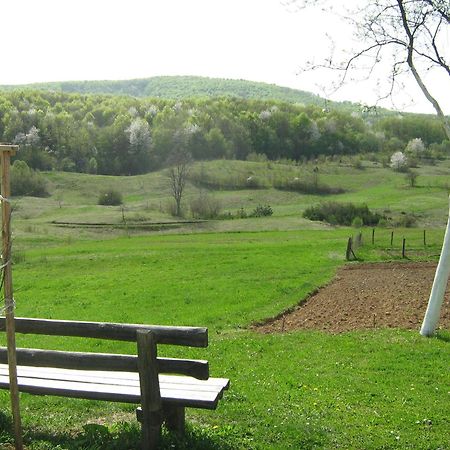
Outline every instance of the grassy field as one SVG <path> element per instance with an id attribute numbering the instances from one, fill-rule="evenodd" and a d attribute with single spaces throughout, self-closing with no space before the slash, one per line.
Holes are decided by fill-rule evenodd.
<path id="1" fill-rule="evenodd" d="M 419 174 L 416 187 L 410 188 L 404 174 L 366 162 L 363 170 L 355 170 L 350 162 L 294 165 L 279 164 L 270 162 L 216 161 L 198 163 L 191 168 L 192 180 L 197 180 L 203 172 L 206 178 L 214 181 L 215 186 L 206 190 L 213 199 L 221 205 L 222 212 L 234 214 L 242 207 L 248 214 L 259 204 L 270 204 L 273 210 L 273 216 L 260 219 L 218 220 L 200 224 L 181 224 L 171 232 L 209 231 L 209 232 L 315 229 L 327 228 L 322 224 L 314 224 L 302 218 L 303 211 L 310 205 L 326 201 L 365 203 L 372 209 L 395 219 L 401 217 L 402 213 L 414 214 L 420 227 L 444 227 L 446 220 L 446 207 L 448 200 L 450 173 L 450 159 L 435 166 L 425 166 L 415 169 Z M 167 211 L 171 198 L 168 180 L 165 171 L 130 177 L 116 177 L 56 172 L 44 173 L 49 185 L 50 197 L 42 198 L 22 197 L 15 201 L 14 225 L 19 245 L 21 240 L 35 244 L 39 238 L 46 243 L 50 240 L 105 238 L 113 235 L 136 234 L 143 230 L 133 230 L 133 224 L 171 222 L 175 220 Z M 320 183 L 346 190 L 343 194 L 325 196 L 309 195 L 275 189 L 276 179 L 289 180 L 296 177 L 303 180 L 310 180 L 316 166 Z M 97 204 L 100 192 L 112 188 L 120 191 L 124 199 L 124 206 L 101 206 Z M 190 219 L 189 205 L 191 200 L 197 198 L 204 187 L 188 182 L 183 202 L 186 219 Z M 248 177 L 257 178 L 264 188 L 250 190 L 244 185 Z M 109 225 L 95 229 L 77 224 L 102 223 Z M 74 224 L 70 227 L 55 226 L 54 222 Z M 129 228 L 124 227 L 124 219 Z"/>
<path id="2" fill-rule="evenodd" d="M 300 217 L 303 208 L 323 198 L 272 189 L 217 190 L 212 193 L 220 199 L 225 210 L 255 207 L 258 203 L 271 204 L 274 210 L 273 217 L 187 224 L 178 229 L 155 233 L 133 232 L 108 226 L 100 229 L 56 227 L 51 221 L 120 223 L 122 214 L 118 208 L 96 206 L 99 189 L 113 185 L 124 193 L 127 216 L 138 215 L 154 221 L 173 220 L 160 205 L 170 198 L 163 173 L 124 178 L 48 173 L 52 196 L 45 199 L 18 198 L 14 220 L 16 259 L 14 278 L 17 315 L 50 318 L 208 326 L 211 344 L 208 349 L 186 351 L 170 347 L 161 350 L 161 355 L 208 358 L 213 376 L 230 377 L 232 386 L 215 412 L 188 411 L 189 433 L 184 441 L 164 432 L 162 448 L 199 449 L 320 449 L 339 448 L 368 449 L 446 449 L 450 440 L 448 389 L 449 331 L 440 331 L 434 339 L 423 339 L 417 331 L 377 330 L 336 335 L 308 331 L 263 335 L 249 328 L 252 323 L 277 314 L 301 301 L 313 290 L 329 282 L 338 267 L 344 264 L 346 239 L 360 230 L 314 224 Z M 427 247 L 423 245 L 422 227 L 395 230 L 394 247 L 390 246 L 390 229 L 377 228 L 375 244 L 371 244 L 371 229 L 363 229 L 363 245 L 356 252 L 360 260 L 371 261 L 400 258 L 401 239 L 406 238 L 410 260 L 437 259 L 447 213 L 448 164 L 437 167 L 435 173 L 423 167 L 418 188 L 408 188 L 403 177 L 386 169 L 371 166 L 362 171 L 332 164 L 320 166 L 320 175 L 327 184 L 343 186 L 347 192 L 336 197 L 341 200 L 366 201 L 373 209 L 415 213 L 427 231 Z M 29 449 L 130 449 L 138 447 L 139 431 L 131 405 L 21 395 L 26 442 Z M 38 346 L 60 349 L 113 352 L 135 352 L 130 344 L 41 337 Z M 225 173 L 224 164 L 250 175 L 272 170 L 266 163 L 216 162 L 207 163 L 211 173 Z M 0 391 L 0 444 L 11 442 L 8 393 Z M 18 346 L 37 346 L 32 337 L 18 336 Z M 310 169 L 282 166 L 283 174 Z M 196 195 L 196 187 L 189 185 L 188 195 Z"/>

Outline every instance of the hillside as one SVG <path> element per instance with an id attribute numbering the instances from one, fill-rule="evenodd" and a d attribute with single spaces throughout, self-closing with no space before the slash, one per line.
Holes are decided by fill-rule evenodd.
<path id="1" fill-rule="evenodd" d="M 268 99 L 296 103 L 312 104 L 321 106 L 327 104 L 326 100 L 312 93 L 266 83 L 241 80 L 199 77 L 195 76 L 160 76 L 142 79 L 107 81 L 77 81 L 38 83 L 25 85 L 7 86 L 0 86 L 0 90 L 29 89 L 59 91 L 69 93 L 127 95 L 138 97 L 153 97 L 169 99 L 182 99 L 196 97 L 216 97 L 223 96 L 250 99 Z"/>

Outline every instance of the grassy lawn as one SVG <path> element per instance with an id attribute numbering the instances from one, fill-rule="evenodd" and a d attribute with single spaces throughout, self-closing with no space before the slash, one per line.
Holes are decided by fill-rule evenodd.
<path id="1" fill-rule="evenodd" d="M 210 331 L 210 347 L 206 350 L 181 351 L 170 347 L 160 353 L 169 356 L 183 355 L 210 359 L 212 376 L 229 377 L 233 384 L 216 412 L 188 411 L 189 431 L 186 441 L 178 441 L 171 435 L 164 434 L 163 448 L 248 449 L 283 448 L 445 448 L 450 438 L 449 427 L 448 385 L 449 333 L 443 333 L 435 339 L 422 339 L 417 332 L 389 330 L 331 335 L 318 332 L 300 332 L 266 336 L 246 329 L 250 323 L 273 315 L 294 304 L 331 278 L 337 267 L 343 264 L 346 238 L 352 229 L 279 232 L 164 235 L 78 242 L 28 250 L 14 270 L 18 316 L 208 326 Z M 140 436 L 129 405 L 22 395 L 22 405 L 27 442 L 31 449 L 85 449 L 136 448 Z M 41 337 L 38 345 L 71 350 L 135 352 L 130 344 Z M 8 394 L 2 390 L 2 440 L 8 443 Z M 364 246 L 366 258 L 378 259 L 385 249 L 381 241 L 379 246 Z M 32 336 L 18 336 L 18 346 L 36 346 Z M 430 238 L 438 242 L 441 233 L 437 230 Z M 420 232 L 403 230 L 418 235 L 416 245 L 420 247 Z"/>

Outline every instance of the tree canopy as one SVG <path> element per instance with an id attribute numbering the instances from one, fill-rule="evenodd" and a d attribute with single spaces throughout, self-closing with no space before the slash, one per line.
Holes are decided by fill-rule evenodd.
<path id="1" fill-rule="evenodd" d="M 300 160 L 316 158 L 320 155 L 340 155 L 373 152 L 386 152 L 403 151 L 411 140 L 420 138 L 427 151 L 445 153 L 449 148 L 443 131 L 434 116 L 404 115 L 378 115 L 363 111 L 351 113 L 312 105 L 307 106 L 271 100 L 256 100 L 225 97 L 211 98 L 192 98 L 181 101 L 153 98 L 139 99 L 127 96 L 89 95 L 39 91 L 18 90 L 0 93 L 0 141 L 20 143 L 21 150 L 17 157 L 33 168 L 43 170 L 58 170 L 117 175 L 131 175 L 159 169 L 167 165 L 168 157 L 182 140 L 183 150 L 191 155 L 194 160 L 204 160 L 222 158 L 245 160 L 254 154 L 264 154 L 269 160 L 286 159 Z"/>

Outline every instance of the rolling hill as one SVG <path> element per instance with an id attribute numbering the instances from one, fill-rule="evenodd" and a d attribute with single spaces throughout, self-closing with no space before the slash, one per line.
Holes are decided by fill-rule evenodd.
<path id="1" fill-rule="evenodd" d="M 126 95 L 137 97 L 154 97 L 170 99 L 182 99 L 196 97 L 216 97 L 225 96 L 252 99 L 268 99 L 288 102 L 321 105 L 325 105 L 328 101 L 315 94 L 308 92 L 261 82 L 192 76 L 160 76 L 142 79 L 105 81 L 76 81 L 37 83 L 22 85 L 8 85 L 0 86 L 0 90 L 28 89 L 58 91 L 68 93 Z"/>

